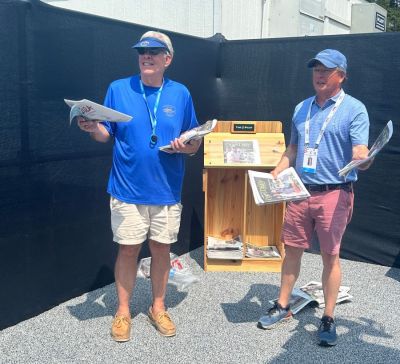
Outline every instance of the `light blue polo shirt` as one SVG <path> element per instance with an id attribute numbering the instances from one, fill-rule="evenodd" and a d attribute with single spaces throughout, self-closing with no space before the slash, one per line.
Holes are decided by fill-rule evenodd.
<path id="1" fill-rule="evenodd" d="M 346 94 L 340 106 L 327 126 L 318 149 L 318 157 L 316 169 L 316 173 L 303 172 L 303 164 L 305 133 L 305 123 L 310 104 L 311 102 L 310 123 L 310 142 L 309 147 L 314 148 L 318 136 L 323 124 L 336 101 L 339 98 L 340 92 L 326 102 L 322 108 L 315 102 L 315 97 L 311 97 L 305 100 L 296 106 L 292 121 L 290 144 L 297 144 L 297 152 L 295 168 L 304 183 L 309 184 L 334 184 L 357 180 L 357 170 L 355 169 L 347 176 L 346 180 L 338 175 L 338 171 L 352 160 L 352 147 L 355 145 L 368 145 L 369 131 L 369 119 L 367 111 L 363 103 L 349 95 Z"/>

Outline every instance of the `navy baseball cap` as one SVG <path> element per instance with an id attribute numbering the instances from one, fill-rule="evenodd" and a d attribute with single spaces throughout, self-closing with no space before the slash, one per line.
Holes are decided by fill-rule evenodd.
<path id="1" fill-rule="evenodd" d="M 134 49 L 142 48 L 161 48 L 166 49 L 169 53 L 170 51 L 166 43 L 160 39 L 158 38 L 151 37 L 147 37 L 142 39 L 131 48 L 136 48 Z"/>
<path id="2" fill-rule="evenodd" d="M 316 56 L 308 61 L 307 65 L 309 68 L 314 67 L 317 62 L 322 63 L 325 67 L 330 68 L 338 68 L 345 72 L 346 72 L 347 68 L 347 61 L 345 56 L 340 52 L 336 50 L 332 49 L 325 49 L 317 54 Z"/>

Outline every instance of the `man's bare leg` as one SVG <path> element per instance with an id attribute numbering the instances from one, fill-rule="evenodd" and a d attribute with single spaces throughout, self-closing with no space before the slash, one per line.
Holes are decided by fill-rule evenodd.
<path id="1" fill-rule="evenodd" d="M 119 245 L 118 256 L 115 265 L 115 280 L 118 299 L 118 306 L 116 315 L 120 315 L 130 317 L 130 300 L 136 280 L 137 270 L 137 260 L 141 248 L 141 244 L 136 245 Z"/>
<path id="2" fill-rule="evenodd" d="M 171 266 L 170 259 L 170 244 L 159 243 L 153 240 L 149 240 L 149 245 L 151 253 L 151 269 L 150 273 L 151 277 L 153 300 L 153 314 L 156 315 L 160 312 L 165 311 L 165 301 L 166 289 L 170 270 Z"/>
<path id="3" fill-rule="evenodd" d="M 341 269 L 339 257 L 339 254 L 335 255 L 330 255 L 326 253 L 320 252 L 323 260 L 323 267 L 322 282 L 324 294 L 325 302 L 324 316 L 334 317 L 334 312 L 341 282 Z"/>
<path id="4" fill-rule="evenodd" d="M 300 271 L 301 264 L 301 260 L 304 250 L 304 249 L 294 247 L 286 245 L 285 248 L 285 257 L 282 265 L 281 282 L 280 292 L 278 302 L 282 307 L 287 307 L 294 286 L 298 278 Z"/>

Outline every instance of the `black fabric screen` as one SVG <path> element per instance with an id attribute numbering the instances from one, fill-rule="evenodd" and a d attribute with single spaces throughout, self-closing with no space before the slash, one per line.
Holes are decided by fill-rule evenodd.
<path id="1" fill-rule="evenodd" d="M 2 292 L 0 311 L 9 313 L 0 317 L 0 329 L 40 313 L 70 298 L 112 282 L 116 246 L 112 242 L 106 186 L 111 160 L 111 145 L 103 145 L 92 141 L 74 125 L 68 126 L 68 109 L 62 98 L 78 99 L 87 98 L 101 103 L 110 81 L 138 72 L 135 52 L 129 47 L 150 28 L 54 8 L 38 1 L 2 0 L 0 4 L 0 46 L 2 57 L 0 68 L 0 272 Z M 176 53 L 174 61 L 167 73 L 169 77 L 187 85 L 192 94 L 199 120 L 204 121 L 210 118 L 225 120 L 282 120 L 288 141 L 291 115 L 294 105 L 313 92 L 306 60 L 323 48 L 337 48 L 345 53 L 349 61 L 349 78 L 346 84 L 346 91 L 366 104 L 371 120 L 371 141 L 375 138 L 388 119 L 393 119 L 395 133 L 389 146 L 383 150 L 370 170 L 361 174 L 356 189 L 356 206 L 353 220 L 346 233 L 341 257 L 400 267 L 400 221 L 396 208 L 400 201 L 396 188 L 399 181 L 399 122 L 400 46 L 400 33 L 236 41 L 225 41 L 219 37 L 204 39 L 166 32 L 171 36 Z M 182 197 L 184 208 L 179 239 L 172 249 L 179 255 L 203 244 L 203 209 L 202 174 L 203 160 L 201 150 L 197 156 L 189 159 Z M 149 254 L 145 248 L 141 256 Z"/>

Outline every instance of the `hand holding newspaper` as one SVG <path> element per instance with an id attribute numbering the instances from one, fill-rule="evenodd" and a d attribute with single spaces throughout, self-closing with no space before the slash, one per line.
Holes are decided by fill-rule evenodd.
<path id="1" fill-rule="evenodd" d="M 360 160 L 353 160 L 340 170 L 338 172 L 339 176 L 346 178 L 349 173 L 355 168 L 364 164 L 368 162 L 376 156 L 379 152 L 388 142 L 392 136 L 393 132 L 393 125 L 390 119 L 387 124 L 379 135 L 370 149 L 367 158 Z"/>
<path id="2" fill-rule="evenodd" d="M 276 203 L 283 201 L 288 201 L 308 198 L 310 195 L 293 167 L 291 167 L 278 174 L 276 178 L 275 178 L 269 173 L 254 171 L 250 170 L 248 171 L 250 183 L 255 201 L 257 205 Z"/>
<path id="3" fill-rule="evenodd" d="M 179 137 L 181 141 L 185 144 L 189 143 L 192 140 L 200 139 L 202 138 L 207 134 L 213 131 L 217 123 L 217 119 L 212 119 L 214 120 L 209 120 L 203 124 L 199 126 L 186 131 L 182 133 Z M 172 149 L 170 144 L 159 147 L 159 151 L 160 150 L 167 153 L 174 153 L 174 150 Z"/>
<path id="4" fill-rule="evenodd" d="M 74 119 L 78 117 L 82 117 L 87 120 L 95 120 L 115 122 L 126 122 L 131 121 L 132 117 L 126 114 L 117 111 L 94 102 L 86 99 L 78 100 L 79 101 L 64 99 L 67 105 L 71 107 L 70 114 L 70 125 Z"/>

